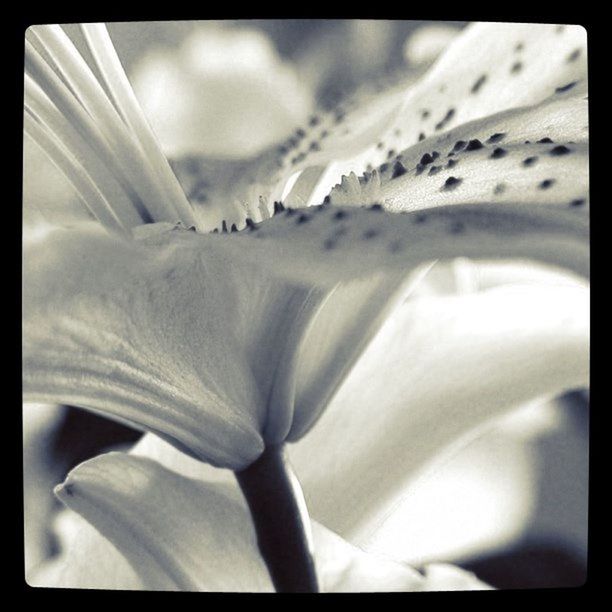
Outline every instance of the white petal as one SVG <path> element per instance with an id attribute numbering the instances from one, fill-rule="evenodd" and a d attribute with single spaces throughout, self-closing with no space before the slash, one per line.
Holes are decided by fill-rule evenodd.
<path id="1" fill-rule="evenodd" d="M 26 396 L 86 407 L 164 435 L 210 461 L 236 467 L 257 457 L 263 448 L 258 422 L 263 418 L 262 409 L 241 341 L 235 335 L 243 311 L 230 309 L 236 298 L 231 286 L 223 282 L 222 271 L 211 263 L 186 260 L 173 250 L 151 252 L 140 244 L 111 237 L 96 228 L 53 232 L 26 250 L 24 277 L 24 388 Z"/>
<path id="2" fill-rule="evenodd" d="M 526 401 L 588 384 L 588 291 L 574 287 L 547 287 L 539 289 L 500 289 L 460 296 L 408 300 L 384 326 L 315 427 L 290 452 L 314 518 L 359 543 L 376 526 L 423 468 L 485 424 Z"/>
<path id="3" fill-rule="evenodd" d="M 265 34 L 255 29 L 224 27 L 211 22 L 194 30 L 179 49 L 173 52 L 157 50 L 149 52 L 136 66 L 133 79 L 135 92 L 161 141 L 165 152 L 174 156 L 189 153 L 228 158 L 241 158 L 251 156 L 288 136 L 294 126 L 305 120 L 312 104 L 312 94 L 298 79 L 293 66 L 283 62 Z"/>
<path id="4" fill-rule="evenodd" d="M 361 205 L 377 202 L 394 211 L 418 210 L 435 206 L 481 202 L 509 203 L 527 201 L 533 204 L 548 204 L 556 201 L 575 202 L 588 199 L 588 111 L 585 82 L 571 84 L 568 92 L 555 94 L 538 105 L 511 110 L 465 124 L 440 136 L 432 137 L 397 154 L 378 169 L 379 184 L 375 185 L 365 176 L 355 180 L 358 190 L 348 190 L 344 180 L 331 192 L 331 203 L 343 205 Z M 456 183 L 450 187 L 447 182 L 451 176 Z"/>
<path id="5" fill-rule="evenodd" d="M 265 566 L 259 556 L 249 515 L 236 487 L 190 480 L 163 468 L 151 460 L 115 453 L 111 453 L 86 462 L 73 471 L 58 492 L 61 499 L 89 521 L 116 546 L 129 562 L 144 588 L 168 590 L 270 591 L 271 586 Z M 456 587 L 458 579 L 463 581 L 462 588 L 487 588 L 470 575 L 454 568 L 440 581 L 436 573 L 430 581 L 411 568 L 382 558 L 365 554 L 320 525 L 314 525 L 315 553 L 323 591 L 451 590 Z M 90 568 L 102 562 L 104 568 L 110 567 L 109 558 L 118 558 L 100 536 L 98 545 L 92 537 L 80 546 L 77 538 L 63 561 L 64 567 L 79 565 L 79 570 L 64 571 L 62 585 L 86 587 L 79 575 L 87 575 Z M 128 571 L 127 577 L 117 582 L 124 588 L 139 588 Z M 53 580 L 53 572 L 47 571 L 47 576 Z"/>

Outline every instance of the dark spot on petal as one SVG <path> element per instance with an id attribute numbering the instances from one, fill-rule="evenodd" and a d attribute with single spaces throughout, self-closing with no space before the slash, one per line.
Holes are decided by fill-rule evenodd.
<path id="1" fill-rule="evenodd" d="M 545 179 L 545 180 L 539 183 L 538 188 L 544 190 L 548 189 L 549 188 L 555 183 L 555 179 Z"/>
<path id="2" fill-rule="evenodd" d="M 377 211 L 381 212 L 384 210 L 382 205 L 379 203 L 375 203 L 370 206 L 369 209 L 373 211 Z"/>
<path id="3" fill-rule="evenodd" d="M 472 151 L 481 149 L 485 146 L 481 143 L 481 141 L 477 139 L 474 139 L 469 141 L 465 149 L 467 151 Z"/>
<path id="4" fill-rule="evenodd" d="M 522 164 L 527 167 L 533 166 L 536 162 L 537 162 L 538 158 L 537 156 L 532 156 L 523 160 Z"/>
<path id="5" fill-rule="evenodd" d="M 537 141 L 537 143 L 542 144 L 549 144 L 553 143 L 553 140 L 548 137 L 545 137 Z"/>
<path id="6" fill-rule="evenodd" d="M 557 156 L 565 155 L 571 153 L 571 149 L 564 145 L 558 145 L 553 148 L 549 151 L 550 155 Z"/>
<path id="7" fill-rule="evenodd" d="M 423 141 L 426 137 L 426 136 L 422 131 L 420 134 L 419 132 L 418 140 L 419 142 Z"/>
<path id="8" fill-rule="evenodd" d="M 383 163 L 380 167 L 380 172 L 383 173 L 387 171 L 389 167 L 389 164 L 387 163 Z"/>
<path id="9" fill-rule="evenodd" d="M 219 229 L 218 228 L 214 228 L 212 231 L 212 233 L 219 233 Z"/>
<path id="10" fill-rule="evenodd" d="M 437 166 L 435 165 L 431 167 L 428 173 L 429 176 L 434 175 L 440 172 L 442 168 L 441 166 Z"/>
<path id="11" fill-rule="evenodd" d="M 384 148 L 384 144 L 383 142 L 379 142 L 376 146 L 377 149 L 382 150 Z"/>
<path id="12" fill-rule="evenodd" d="M 310 143 L 309 150 L 315 152 L 321 151 L 320 150 L 320 145 L 315 141 L 314 141 Z"/>
<path id="13" fill-rule="evenodd" d="M 513 74 L 516 74 L 520 72 L 522 70 L 523 66 L 522 62 L 515 62 L 511 67 L 510 71 L 512 75 Z"/>
<path id="14" fill-rule="evenodd" d="M 375 237 L 380 233 L 375 229 L 367 229 L 362 235 L 363 238 L 367 240 Z"/>
<path id="15" fill-rule="evenodd" d="M 337 243 L 337 241 L 333 238 L 329 238 L 324 241 L 323 246 L 325 250 L 330 250 L 334 249 Z"/>
<path id="16" fill-rule="evenodd" d="M 239 231 L 238 230 L 236 224 L 232 224 L 230 228 L 230 231 L 231 233 Z"/>
<path id="17" fill-rule="evenodd" d="M 407 172 L 407 171 L 403 164 L 399 161 L 398 161 L 394 164 L 391 178 L 394 179 L 403 175 Z"/>
<path id="18" fill-rule="evenodd" d="M 465 224 L 460 221 L 456 221 L 451 224 L 451 225 L 449 229 L 451 234 L 456 234 L 463 233 L 465 229 Z"/>
<path id="19" fill-rule="evenodd" d="M 494 189 L 494 194 L 497 195 L 504 193 L 506 189 L 506 185 L 504 183 L 500 183 L 496 185 Z"/>
<path id="20" fill-rule="evenodd" d="M 335 220 L 340 220 L 346 218 L 348 215 L 346 211 L 342 210 L 337 210 L 331 217 Z"/>
<path id="21" fill-rule="evenodd" d="M 250 231 L 254 231 L 258 229 L 255 223 L 251 219 L 247 217 L 245 221 L 246 222 L 246 226 L 248 227 Z"/>
<path id="22" fill-rule="evenodd" d="M 558 87 L 555 89 L 555 93 L 563 93 L 572 89 L 577 83 L 577 81 L 574 81 L 562 86 Z"/>
<path id="23" fill-rule="evenodd" d="M 458 140 L 454 145 L 452 150 L 455 152 L 457 152 L 463 149 L 466 145 L 467 144 L 466 141 L 460 140 Z"/>
<path id="24" fill-rule="evenodd" d="M 296 131 L 296 136 L 298 139 L 302 139 L 306 135 L 304 130 L 300 128 Z"/>
<path id="25" fill-rule="evenodd" d="M 570 206 L 573 207 L 578 207 L 584 205 L 586 200 L 582 198 L 578 199 L 575 199 L 570 202 Z"/>
<path id="26" fill-rule="evenodd" d="M 506 133 L 495 133 L 488 138 L 486 142 L 492 144 L 497 143 L 503 139 L 506 135 Z"/>
<path id="27" fill-rule="evenodd" d="M 518 42 L 520 43 L 517 43 L 514 49 L 515 52 L 519 52 L 523 50 L 524 49 L 524 45 L 522 42 Z"/>
<path id="28" fill-rule="evenodd" d="M 308 123 L 310 127 L 314 127 L 318 125 L 320 123 L 320 119 L 318 116 L 314 115 L 315 116 L 311 116 Z"/>
<path id="29" fill-rule="evenodd" d="M 458 160 L 453 159 L 449 159 L 446 165 L 447 168 L 451 168 L 455 166 L 458 162 Z"/>
<path id="30" fill-rule="evenodd" d="M 440 156 L 439 152 L 434 150 L 432 153 L 432 157 L 435 161 Z"/>
<path id="31" fill-rule="evenodd" d="M 413 219 L 415 223 L 422 223 L 426 221 L 427 217 L 428 216 L 423 213 L 416 213 L 418 214 L 414 215 Z"/>
<path id="32" fill-rule="evenodd" d="M 286 210 L 286 215 L 289 216 L 293 216 L 296 212 L 294 208 L 288 207 Z"/>
<path id="33" fill-rule="evenodd" d="M 421 111 L 421 119 L 423 120 L 427 119 L 430 115 L 430 111 L 428 110 L 425 110 Z"/>
<path id="34" fill-rule="evenodd" d="M 330 133 L 326 130 L 323 130 L 320 135 L 320 139 L 325 139 L 329 134 Z"/>
<path id="35" fill-rule="evenodd" d="M 472 86 L 470 90 L 472 94 L 476 94 L 481 88 L 483 86 L 487 79 L 487 75 L 483 74 L 478 78 Z"/>
<path id="36" fill-rule="evenodd" d="M 432 156 L 428 153 L 425 153 L 422 157 L 419 163 L 424 166 L 425 165 L 432 163 L 434 160 Z"/>
<path id="37" fill-rule="evenodd" d="M 396 155 L 396 151 L 394 149 L 390 149 L 387 153 L 387 159 L 391 159 L 392 158 Z"/>
<path id="38" fill-rule="evenodd" d="M 397 127 L 394 131 L 394 134 L 396 137 L 400 137 L 402 133 L 400 129 L 398 128 Z"/>
<path id="39" fill-rule="evenodd" d="M 559 25 L 555 28 L 555 32 L 560 34 L 561 32 L 562 34 L 565 29 L 565 26 L 563 25 Z"/>
<path id="40" fill-rule="evenodd" d="M 500 147 L 496 148 L 495 148 L 490 157 L 493 159 L 498 159 L 506 156 L 508 152 L 504 149 Z"/>
<path id="41" fill-rule="evenodd" d="M 444 190 L 452 190 L 456 188 L 462 181 L 462 179 L 460 178 L 454 177 L 452 176 L 447 178 L 442 188 Z"/>
<path id="42" fill-rule="evenodd" d="M 330 196 L 328 195 L 326 195 L 323 200 L 323 205 L 327 205 L 330 204 L 331 200 Z"/>
<path id="43" fill-rule="evenodd" d="M 578 48 L 573 51 L 573 52 L 569 54 L 566 60 L 567 63 L 571 63 L 577 60 L 581 54 L 581 50 L 582 49 Z"/>
<path id="44" fill-rule="evenodd" d="M 276 214 L 282 212 L 285 208 L 281 201 L 275 201 L 274 204 L 273 213 Z"/>
<path id="45" fill-rule="evenodd" d="M 297 224 L 302 224 L 307 222 L 310 220 L 310 216 L 305 214 L 300 214 L 297 219 Z"/>
<path id="46" fill-rule="evenodd" d="M 390 242 L 388 247 L 390 253 L 397 253 L 401 251 L 402 249 L 402 245 L 401 241 L 397 240 L 393 240 L 395 241 Z"/>
<path id="47" fill-rule="evenodd" d="M 435 130 L 438 131 L 444 128 L 453 117 L 455 113 L 455 109 L 454 108 L 450 108 L 445 115 L 442 120 L 435 125 Z"/>
<path id="48" fill-rule="evenodd" d="M 222 233 L 228 233 L 227 224 L 225 220 L 223 220 L 222 223 Z"/>

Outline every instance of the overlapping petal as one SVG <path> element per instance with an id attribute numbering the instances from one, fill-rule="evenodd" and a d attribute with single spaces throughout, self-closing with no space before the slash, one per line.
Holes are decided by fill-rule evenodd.
<path id="1" fill-rule="evenodd" d="M 377 167 L 395 157 L 397 153 L 459 125 L 518 107 L 537 105 L 556 92 L 586 78 L 586 32 L 582 27 L 527 24 L 478 23 L 469 27 L 449 47 L 423 79 L 417 85 L 397 83 L 380 91 L 364 90 L 329 113 L 324 113 L 296 132 L 277 152 L 231 171 L 230 191 L 215 193 L 214 187 L 207 193 L 207 201 L 202 206 L 203 213 L 223 196 L 243 202 L 254 219 L 258 221 L 263 208 L 272 211 L 274 201 L 282 199 L 289 177 L 298 175 L 296 186 L 303 204 L 317 204 L 342 175 L 359 174 Z M 243 228 L 245 216 L 231 210 L 228 222 Z"/>
<path id="2" fill-rule="evenodd" d="M 385 325 L 345 381 L 317 424 L 291 450 L 291 456 L 301 480 L 313 517 L 357 543 L 363 543 L 392 510 L 412 482 L 435 460 L 440 458 L 508 410 L 534 398 L 550 396 L 588 384 L 588 291 L 581 286 L 506 287 L 460 296 L 424 297 L 408 300 Z M 296 430 L 295 439 L 304 433 Z M 314 467 L 311 457 L 318 457 Z"/>
<path id="3" fill-rule="evenodd" d="M 58 492 L 61 499 L 85 518 L 111 542 L 112 546 L 90 528 L 81 527 L 80 545 L 71 548 L 55 570 L 48 568 L 31 579 L 43 586 L 46 579 L 61 577 L 61 586 L 84 586 L 78 580 L 99 562 L 108 568 L 116 558 L 120 567 L 124 567 L 123 555 L 132 568 L 121 581 L 105 581 L 105 588 L 144 588 L 152 590 L 269 591 L 273 588 L 258 552 L 255 535 L 248 512 L 237 487 L 189 479 L 167 469 L 148 459 L 111 452 L 82 464 L 71 473 Z M 322 526 L 314 524 L 316 568 L 325 591 L 381 591 L 482 589 L 489 588 L 465 571 L 447 566 L 430 566 L 424 575 L 407 566 L 382 558 L 365 554 Z M 86 585 L 94 588 L 99 585 L 95 580 Z M 83 569 L 70 572 L 61 567 Z"/>

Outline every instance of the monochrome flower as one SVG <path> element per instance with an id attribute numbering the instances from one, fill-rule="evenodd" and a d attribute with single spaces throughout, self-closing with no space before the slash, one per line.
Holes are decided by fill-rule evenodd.
<path id="1" fill-rule="evenodd" d="M 461 35 L 418 85 L 361 92 L 354 102 L 314 117 L 283 145 L 244 162 L 198 165 L 189 160 L 174 164 L 191 200 L 183 192 L 143 116 L 103 25 L 81 26 L 102 78 L 101 86 L 59 26 L 36 26 L 26 49 L 26 130 L 68 177 L 97 222 L 84 223 L 67 219 L 26 236 L 24 258 L 24 390 L 26 400 L 80 406 L 152 433 L 198 461 L 235 471 L 255 520 L 251 470 L 287 443 L 314 517 L 352 541 L 386 515 L 410 473 L 488 421 L 527 401 L 588 384 L 588 293 L 583 285 L 500 288 L 458 296 L 418 296 L 419 283 L 437 259 L 526 259 L 588 276 L 588 133 L 584 31 L 576 27 L 476 24 Z M 145 588 L 257 590 L 270 587 L 256 544 L 271 569 L 258 524 L 256 538 L 237 487 L 191 479 L 134 455 L 107 455 L 78 466 L 59 490 L 60 499 L 86 518 L 121 551 Z M 314 559 L 322 587 L 358 589 L 338 568 L 326 569 L 325 547 L 342 548 L 331 532 L 315 524 Z M 428 589 L 427 578 L 395 565 L 399 582 L 379 582 L 379 588 Z M 352 548 L 346 565 L 360 577 L 376 570 Z M 224 550 L 223 568 L 207 573 L 205 553 Z M 308 530 L 298 485 L 289 483 L 303 529 Z M 240 559 L 244 570 L 238 583 L 228 577 Z"/>

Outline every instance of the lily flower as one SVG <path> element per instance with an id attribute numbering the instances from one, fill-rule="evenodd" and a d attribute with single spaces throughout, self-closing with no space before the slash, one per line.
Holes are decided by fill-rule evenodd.
<path id="1" fill-rule="evenodd" d="M 81 26 L 103 82 L 99 82 L 59 26 L 35 26 L 26 45 L 26 130 L 68 177 L 97 222 L 85 224 L 68 219 L 27 239 L 24 256 L 24 387 L 26 400 L 78 405 L 149 432 L 196 460 L 235 472 L 252 514 L 257 540 L 242 506 L 227 490 L 195 483 L 148 460 L 124 455 L 103 456 L 77 469 L 58 493 L 123 553 L 146 587 L 200 589 L 206 582 L 198 552 L 225 546 L 228 573 L 248 542 L 258 545 L 274 582 L 309 588 L 328 572 L 320 566 L 327 536 L 315 537 L 315 568 L 305 554 L 301 577 L 285 576 L 269 503 L 272 498 L 290 519 L 282 535 L 296 555 L 313 548 L 299 486 L 281 457 L 284 444 L 297 442 L 292 453 L 314 517 L 344 536 L 361 535 L 389 511 L 395 488 L 436 455 L 488 421 L 523 402 L 587 384 L 587 296 L 582 286 L 406 300 L 434 260 L 461 257 L 526 259 L 588 276 L 588 133 L 584 31 L 576 27 L 476 24 L 461 35 L 418 85 L 362 95 L 359 102 L 314 118 L 284 145 L 243 163 L 182 170 L 197 176 L 201 197 L 188 201 L 143 116 L 102 24 Z M 194 517 L 198 505 L 212 516 L 226 508 L 228 535 L 214 533 Z M 373 503 L 366 527 L 358 502 L 366 496 Z M 477 394 L 466 382 L 478 371 L 482 381 Z M 332 481 L 307 474 L 316 462 Z M 344 496 L 342 511 L 330 492 L 335 486 Z M 191 526 L 203 537 L 188 549 Z M 356 460 L 359 474 L 336 469 Z M 183 557 L 170 542 L 185 542 Z"/>

